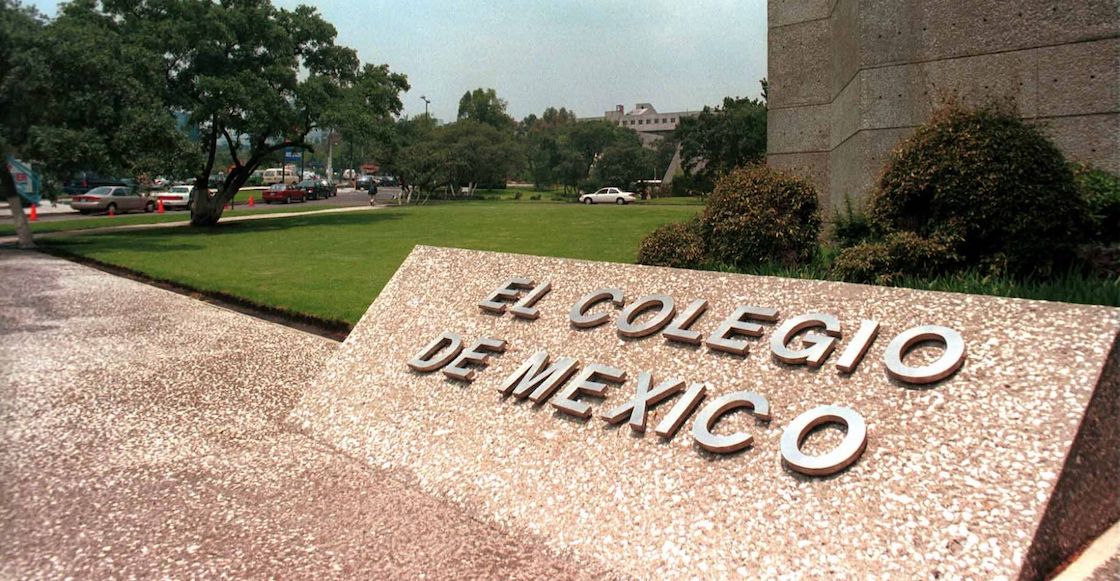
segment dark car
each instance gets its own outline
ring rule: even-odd
[[[304,180],[291,187],[298,189],[303,190],[307,199],[316,200],[322,198],[326,198],[330,195],[329,191],[321,186],[319,181],[315,180]]]
[[[326,197],[332,197],[337,196],[337,185],[330,181],[326,180],[319,180],[317,183],[317,187],[324,193]]]
[[[355,189],[366,191],[373,194],[377,193],[378,181],[374,176],[364,175],[357,178],[355,185]]]

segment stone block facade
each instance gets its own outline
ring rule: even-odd
[[[1053,1],[1025,0],[1015,3],[996,0],[769,0],[768,5],[768,75],[769,81],[768,162],[775,167],[792,170],[813,180],[820,189],[824,207],[840,205],[847,194],[857,199],[869,193],[891,150],[929,117],[931,110],[949,96],[974,104],[993,99],[1010,99],[1022,117],[1043,127],[1068,157],[1120,174],[1120,6],[1116,0]]]

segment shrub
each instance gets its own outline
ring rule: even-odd
[[[959,261],[955,248],[958,241],[943,236],[924,238],[912,232],[889,233],[880,241],[864,242],[842,250],[833,262],[832,277],[851,282],[889,285],[906,276],[934,277],[944,272],[954,270]]]
[[[685,268],[695,268],[704,262],[704,247],[700,232],[698,220],[694,219],[687,222],[666,224],[654,230],[645,236],[640,243],[637,260],[639,264]]]
[[[521,191],[517,191],[514,195],[514,200],[521,200],[522,198],[522,193]]]
[[[961,241],[956,247],[966,266],[978,265],[995,271],[1005,267],[1010,274],[1050,273],[1056,265],[1070,260],[1084,224],[1086,209],[1074,183],[1072,172],[1059,150],[1039,129],[1029,126],[999,105],[989,105],[972,111],[951,104],[936,111],[930,121],[893,151],[870,201],[868,213],[873,227],[882,233],[911,232],[922,238],[947,237]]]
[[[531,201],[538,201],[542,199],[542,198],[541,194],[534,194],[527,198]]]
[[[710,260],[738,268],[746,268],[770,262],[791,266],[808,262],[817,251],[821,222],[816,191],[810,183],[800,178],[770,169],[763,165],[752,165],[734,170],[720,179],[708,199],[700,220],[701,233]]]
[[[845,195],[844,210],[836,209],[834,213],[831,239],[838,248],[847,248],[867,241],[873,238],[873,232],[871,224],[862,208],[856,206],[849,195]]]
[[[1120,242],[1120,177],[1097,168],[1081,164],[1075,164],[1073,169],[1077,186],[1087,205],[1090,236],[1095,242],[1108,243]]]

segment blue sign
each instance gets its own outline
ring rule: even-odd
[[[17,193],[27,201],[34,204],[38,204],[41,199],[41,186],[39,176],[33,172],[30,166],[18,160],[11,156],[7,156],[7,170],[10,172],[15,183]]]
[[[302,149],[298,148],[286,148],[284,155],[284,162],[298,162],[302,160]]]

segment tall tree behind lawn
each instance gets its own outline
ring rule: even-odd
[[[507,105],[506,101],[498,97],[495,90],[478,88],[472,91],[466,92],[460,100],[457,117],[461,120],[466,119],[489,125],[499,130],[511,130],[515,123],[506,111]]]
[[[223,209],[263,161],[284,148],[312,149],[306,138],[311,131],[323,126],[351,87],[381,86],[385,94],[373,100],[365,113],[377,117],[400,111],[399,91],[407,87],[402,76],[389,74],[382,66],[361,68],[355,51],[335,44],[336,29],[312,7],[301,5],[292,10],[276,8],[267,0],[104,0],[105,10],[135,35],[139,45],[150,51],[165,73],[166,101],[171,108],[189,113],[190,121],[200,128],[203,162],[196,170],[196,198],[192,208],[191,224],[212,225],[219,220]],[[209,193],[211,173],[215,170],[215,154],[220,147],[230,150],[233,167],[213,194]]]
[[[62,180],[79,170],[94,170],[108,175],[179,174],[197,158],[185,135],[176,128],[175,120],[162,99],[162,72],[150,54],[130,43],[130,31],[119,21],[100,11],[92,0],[76,0],[63,6],[58,17],[48,21],[13,0],[0,0],[0,125],[0,155],[19,155],[35,162],[38,170],[51,180]],[[4,196],[10,200],[22,247],[33,244],[9,175],[5,170],[0,178]]]
[[[766,151],[766,119],[767,113],[765,101],[746,98],[728,98],[724,99],[722,106],[714,108],[705,107],[698,116],[682,118],[675,134],[681,145],[682,165],[686,174],[697,178],[699,189],[710,191],[717,178],[740,166],[763,159]],[[767,86],[763,83],[763,91]]]

